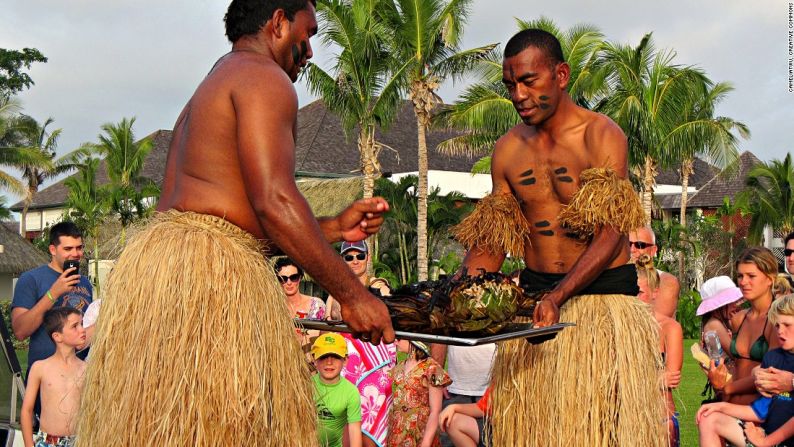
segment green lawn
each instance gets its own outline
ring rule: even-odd
[[[684,359],[682,373],[681,383],[678,389],[674,393],[676,408],[680,415],[679,419],[681,430],[681,446],[686,447],[698,447],[698,436],[697,427],[695,423],[695,415],[704,397],[700,395],[706,382],[705,375],[689,352],[690,346],[698,341],[696,340],[684,340]]]

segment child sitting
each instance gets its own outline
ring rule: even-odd
[[[74,443],[74,435],[76,418],[80,405],[80,400],[84,379],[85,363],[76,356],[76,348],[86,343],[86,334],[82,324],[82,313],[72,307],[59,307],[48,310],[43,316],[43,325],[47,333],[56,345],[56,353],[45,359],[34,362],[29,373],[27,385],[20,416],[24,443],[25,447],[71,447]],[[41,408],[39,431],[34,436],[33,431],[34,405],[40,392]]]
[[[317,373],[312,378],[315,389],[315,402],[318,414],[319,425],[318,430],[320,446],[325,447],[342,447],[345,436],[345,427],[347,427],[347,438],[349,442],[344,445],[351,447],[362,447],[361,418],[361,406],[359,392],[355,385],[340,376],[347,357],[347,347],[345,339],[341,335],[334,333],[326,333],[321,335],[314,341],[311,351]]]
[[[722,439],[736,445],[747,445],[748,441],[743,430],[745,422],[761,423],[761,427],[771,436],[779,434],[774,432],[782,427],[794,416],[794,402],[789,393],[781,393],[770,397],[760,397],[750,405],[740,405],[724,402],[714,403],[703,405],[698,412],[696,419],[699,427],[701,447],[722,446]],[[768,314],[769,322],[773,323],[781,344],[780,348],[770,350],[764,357],[760,368],[772,368],[785,371],[794,372],[794,295],[789,295],[773,302]],[[794,446],[794,436],[767,445]],[[753,432],[756,441],[760,440],[757,432]]]
[[[442,404],[443,388],[451,383],[448,375],[438,363],[430,357],[429,348],[424,343],[399,339],[397,343],[397,351],[405,353],[409,356],[391,370],[394,385],[393,400],[389,415],[388,447],[402,447],[406,445],[425,447],[440,447],[440,440],[438,435],[439,419]]]
[[[475,403],[459,403],[448,405],[441,413],[439,419],[439,424],[442,431],[446,432],[455,447],[472,447],[485,446],[485,416],[489,411],[489,404],[491,387],[488,387],[482,397]]]

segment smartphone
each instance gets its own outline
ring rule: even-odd
[[[72,267],[76,268],[76,270],[72,272],[69,276],[79,275],[79,267],[80,261],[78,260],[66,260],[63,266],[63,270],[65,271]]]

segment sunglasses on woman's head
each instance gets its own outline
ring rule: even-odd
[[[633,246],[636,248],[641,250],[655,245],[656,244],[640,241],[629,241],[629,247]]]
[[[344,260],[347,262],[352,262],[354,258],[360,261],[362,261],[366,259],[366,253],[359,253],[355,255],[348,254],[344,255]]]
[[[289,281],[295,283],[299,281],[301,277],[301,273],[294,273],[296,274],[288,275],[277,275],[279,281],[283,284],[288,282]]]

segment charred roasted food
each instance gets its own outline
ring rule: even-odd
[[[461,333],[494,334],[500,331],[517,315],[531,316],[539,294],[527,294],[506,275],[499,273],[482,273],[476,276],[464,276],[454,279],[422,282],[401,287],[393,291],[390,296],[381,297],[387,306],[395,329],[414,332],[447,335]]]

